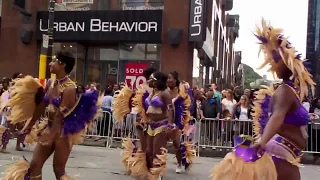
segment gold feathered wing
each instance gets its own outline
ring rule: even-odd
[[[121,89],[121,90],[119,94],[115,97],[113,105],[113,114],[116,120],[122,122],[127,114],[131,112],[130,105],[131,98],[133,94],[133,90],[126,85]]]

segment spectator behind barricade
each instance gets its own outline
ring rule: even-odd
[[[222,111],[228,110],[232,118],[233,112],[237,103],[235,99],[233,97],[233,91],[229,89],[228,89],[226,94],[226,98],[223,99],[221,103],[222,105]],[[231,145],[231,144],[233,140],[232,136],[233,138],[234,131],[235,126],[233,126],[234,122],[224,121],[222,124],[222,129],[225,135],[226,139],[222,142]]]
[[[206,130],[206,132],[201,132],[202,140],[209,138],[209,141],[213,142],[211,143],[216,143],[217,141],[219,130],[219,126],[220,124],[218,120],[220,116],[221,108],[221,103],[218,97],[214,97],[214,93],[213,91],[209,91],[206,95],[207,99],[206,99],[202,102],[201,109],[203,112],[204,119],[205,118],[207,118],[203,121],[201,121],[201,129]],[[212,132],[213,130],[213,134]]]
[[[231,115],[232,113],[233,115],[234,107],[235,107],[237,103],[235,99],[233,97],[233,91],[229,89],[228,89],[226,94],[226,98],[223,99],[221,103],[222,103],[222,110],[228,109]]]
[[[227,91],[226,90],[222,90],[221,93],[221,97],[222,99],[226,98]]]
[[[111,109],[113,101],[112,91],[113,90],[108,88],[108,89],[105,90],[105,95],[103,98],[101,107],[104,112],[103,118],[97,121],[97,128],[98,134],[102,137],[106,137],[110,135],[111,129],[108,127],[112,127],[111,124],[112,124],[111,117]],[[95,139],[98,140],[102,138],[100,138]]]
[[[91,83],[89,88],[86,92],[86,93],[90,93],[96,90],[97,90],[96,85],[96,83],[92,82],[94,83]]]
[[[236,122],[235,126],[235,135],[245,134],[246,135],[252,135],[252,130],[251,126],[252,126],[251,120],[251,116],[250,111],[251,113],[251,108],[249,104],[249,100],[247,96],[246,95],[242,95],[239,102],[236,106],[234,112],[233,118],[237,120],[239,120],[239,122]]]
[[[305,98],[302,104],[305,109],[309,112],[310,112],[310,107],[311,109],[310,105],[311,107],[309,100],[306,98]]]
[[[237,101],[235,102],[239,102],[242,95],[241,93],[241,89],[240,86],[236,86],[233,91],[234,93],[234,99]]]
[[[221,94],[217,89],[219,88],[215,85],[217,84],[212,83],[214,84],[211,84],[211,88],[210,88],[214,93],[214,97],[218,97],[219,101],[221,102],[222,99]]]
[[[311,124],[308,125],[308,135],[310,136],[308,139],[308,151],[319,152],[320,152],[320,119],[318,118],[316,119],[311,119]],[[316,98],[312,103],[310,110],[310,113],[312,113],[318,116],[320,116],[320,99]],[[316,153],[313,154],[314,158],[314,164],[320,163],[320,154]],[[313,124],[316,123],[318,124]]]
[[[77,88],[77,90],[76,90],[78,94],[81,94],[86,92],[85,87],[81,85],[78,85]]]

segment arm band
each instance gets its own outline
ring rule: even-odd
[[[168,104],[167,106],[168,110],[173,110],[173,105],[172,104]]]
[[[66,107],[61,107],[59,108],[61,113],[65,116],[70,110]]]

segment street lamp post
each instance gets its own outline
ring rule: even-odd
[[[49,70],[48,66],[51,61],[52,61],[53,53],[53,44],[54,40],[53,38],[54,24],[54,20],[55,4],[56,0],[49,0],[49,4],[48,9],[49,13],[48,20],[48,29],[47,34],[44,34],[42,44],[40,57],[39,68],[39,79],[41,84],[44,85],[45,85],[46,79],[50,77],[51,76]]]

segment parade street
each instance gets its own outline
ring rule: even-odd
[[[98,147],[80,146],[75,146],[67,164],[67,173],[81,180],[129,180],[134,178],[127,176],[121,163],[120,162],[120,155],[121,149],[111,149]],[[173,180],[202,180],[211,179],[208,177],[212,167],[220,161],[220,159],[212,158],[204,158],[202,157],[196,158],[194,165],[189,173],[175,174],[174,155],[169,156],[168,170],[164,179]],[[13,151],[14,147],[13,148],[14,141],[10,141],[9,150],[13,153],[7,154],[0,154],[0,170],[2,173],[6,166],[12,163],[12,157],[18,158],[24,156],[30,161],[32,154],[32,150],[27,150],[23,152],[19,152]],[[305,167],[301,168],[302,180],[313,180],[320,176],[320,167],[316,166],[306,165]],[[55,180],[52,168],[52,156],[46,163],[43,169],[43,179],[48,180]]]

